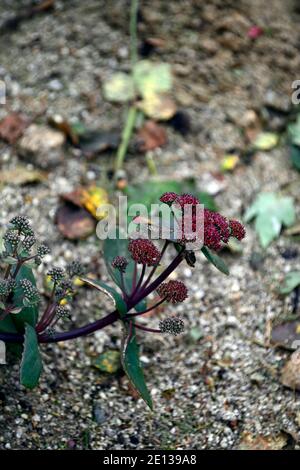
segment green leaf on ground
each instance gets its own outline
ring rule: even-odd
[[[291,197],[283,197],[271,192],[269,193],[260,193],[254,202],[246,212],[245,217],[244,216],[246,223],[255,217],[255,228],[259,236],[260,242],[263,248],[266,248],[272,241],[278,237],[283,226],[289,227],[295,222],[295,210],[293,200]]]
[[[300,285],[300,271],[292,271],[288,273],[287,273],[284,279],[282,286],[280,286],[279,292],[282,294],[288,294],[294,290],[294,289]]]
[[[37,386],[42,369],[42,362],[39,350],[37,335],[35,330],[28,322],[25,327],[24,349],[20,369],[20,378],[21,384],[27,388],[32,389]]]
[[[152,93],[162,93],[170,91],[172,87],[172,77],[170,65],[166,63],[155,63],[148,60],[143,60],[138,62],[134,67],[133,72],[133,76],[134,82],[140,94],[144,97]]]
[[[153,409],[153,405],[151,396],[146,384],[142,368],[140,364],[139,355],[139,347],[136,340],[136,336],[134,327],[133,326],[130,334],[126,331],[122,354],[122,364],[125,371],[130,381],[134,387],[139,393],[151,410]]]
[[[128,198],[128,205],[136,204],[137,203],[144,204],[149,211],[151,204],[157,204],[161,195],[166,192],[174,192],[180,194],[187,193],[191,193],[199,198],[200,202],[208,209],[216,211],[217,207],[212,197],[206,192],[197,190],[195,180],[193,179],[189,179],[181,181],[171,180],[152,179],[141,184],[137,184],[132,186],[127,186],[124,191]]]

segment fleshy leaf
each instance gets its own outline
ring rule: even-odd
[[[13,321],[18,331],[24,331],[24,327],[25,323],[27,323],[34,327],[36,325],[38,318],[38,313],[39,311],[38,304],[30,306],[24,306],[23,298],[24,296],[23,291],[18,282],[23,279],[27,279],[36,287],[36,281],[32,269],[23,264],[16,277],[17,286],[14,293],[13,299],[15,307],[22,307],[21,313],[14,314]]]
[[[201,250],[204,255],[208,260],[211,264],[212,264],[220,271],[224,274],[229,275],[229,269],[226,264],[221,257],[214,253],[206,247],[204,245]]]
[[[20,369],[20,378],[21,384],[27,388],[32,389],[37,386],[42,369],[42,362],[39,350],[37,335],[35,330],[30,324],[26,323],[25,328],[24,347]]]
[[[139,355],[139,347],[136,340],[136,336],[134,326],[132,326],[131,332],[126,331],[122,354],[122,364],[125,371],[130,381],[134,387],[139,393],[151,410],[153,409],[153,405],[151,396],[149,391],[146,385],[144,376],[142,368],[140,364]]]

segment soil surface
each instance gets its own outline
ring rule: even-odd
[[[105,375],[92,366],[94,357],[106,350],[118,350],[122,328],[114,325],[88,338],[43,347],[44,369],[39,388],[28,392],[19,385],[19,366],[0,368],[0,449],[132,449],[237,449],[247,445],[275,448],[300,448],[300,395],[280,384],[280,371],[291,353],[269,345],[271,325],[289,316],[292,310],[291,297],[279,297],[276,290],[285,273],[299,266],[299,246],[284,234],[263,253],[252,224],[248,224],[242,253],[223,252],[231,271],[230,277],[223,276],[199,256],[195,270],[183,265],[176,274],[190,287],[189,301],[168,311],[179,313],[185,318],[186,332],[177,338],[140,335],[141,359],[155,405],[153,413],[132,391],[122,373]],[[247,143],[244,130],[255,113],[263,129],[280,130],[281,120],[291,105],[292,82],[299,78],[300,64],[297,1],[270,0],[267,5],[258,0],[236,2],[228,0],[166,2],[157,0],[142,0],[140,12],[139,33],[140,42],[150,37],[163,39],[161,46],[152,53],[151,59],[170,63],[175,77],[174,96],[178,105],[191,119],[191,131],[184,136],[167,125],[168,145],[153,152],[159,175],[174,178],[195,177],[199,189],[216,194],[215,201],[224,215],[242,219],[245,210],[260,191],[280,191],[295,198],[299,217],[299,174],[291,167],[287,146],[281,145],[268,152],[245,153]],[[102,95],[102,82],[114,72],[129,70],[128,29],[129,1],[73,0],[67,2],[57,1],[55,10],[22,21],[17,29],[1,34],[0,77],[8,86],[7,106],[0,106],[0,119],[14,109],[46,125],[48,117],[58,114],[69,120],[80,120],[92,128],[107,130],[121,127],[125,107],[108,103]],[[1,188],[1,227],[14,215],[27,213],[41,240],[47,241],[53,250],[47,262],[63,266],[76,255],[105,280],[107,276],[102,260],[100,245],[95,236],[76,243],[63,239],[54,222],[60,194],[98,180],[113,166],[113,153],[104,153],[91,160],[86,159],[75,148],[65,147],[61,161],[40,162],[39,151],[30,163],[24,160],[30,170],[47,165],[48,179],[35,185],[17,186],[12,181]],[[89,289],[81,288],[75,304],[71,322],[79,324],[100,316],[111,307],[108,301]],[[129,182],[145,181],[149,175],[144,156],[132,150],[126,161]],[[14,169],[24,162],[16,147],[0,143],[0,171]],[[0,25],[28,5],[30,1],[2,0],[0,8]],[[235,170],[220,177],[220,161],[225,153],[240,152],[244,157]],[[278,120],[264,120],[260,113],[271,104],[277,111]],[[265,33],[253,41],[246,33],[253,24],[263,27]],[[147,321],[155,327],[158,320],[152,316]]]

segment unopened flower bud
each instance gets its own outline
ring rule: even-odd
[[[176,336],[184,332],[184,321],[179,317],[169,317],[159,322],[159,326],[162,333],[170,334]]]
[[[128,260],[123,256],[116,256],[113,260],[111,264],[114,269],[118,269],[119,271],[124,273],[126,270],[128,264]]]

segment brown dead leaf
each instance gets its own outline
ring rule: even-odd
[[[300,321],[294,320],[296,321],[291,321],[275,326],[272,331],[271,336],[271,342],[276,345],[284,348],[290,350],[295,350],[300,344]]]
[[[5,141],[12,145],[21,137],[23,133],[26,128],[30,123],[28,119],[24,116],[20,114],[16,113],[11,113],[4,118],[0,123],[0,138]]]
[[[94,232],[96,223],[93,217],[84,209],[74,204],[70,203],[66,203],[59,207],[56,213],[56,222],[61,233],[67,238],[71,240],[85,239]]]
[[[167,134],[165,129],[161,126],[160,126],[152,120],[148,120],[139,131],[137,137],[138,141],[137,143],[139,152],[144,152],[155,149],[155,148],[160,147],[166,144],[167,140]]]
[[[300,348],[293,353],[288,361],[285,365],[282,370],[281,377],[281,383],[285,386],[291,389],[300,391]],[[300,340],[299,345],[300,347]]]
[[[45,181],[47,177],[46,173],[36,170],[30,170],[23,166],[18,166],[14,168],[7,170],[1,170],[0,175],[0,184],[9,184],[19,186],[23,185],[36,183],[40,182]]]

